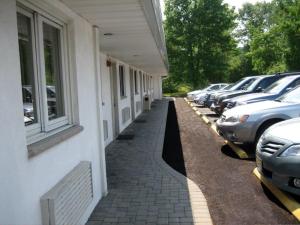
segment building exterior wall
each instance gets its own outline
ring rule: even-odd
[[[99,157],[99,152],[104,149],[99,149],[99,131],[97,125],[97,105],[95,85],[95,68],[92,26],[86,21],[72,12],[58,1],[41,1],[62,12],[70,19],[70,26],[74,39],[74,54],[75,67],[72,75],[77,84],[78,100],[78,112],[80,124],[85,128],[82,132],[42,153],[32,158],[28,158],[25,130],[23,116],[21,84],[16,14],[16,2],[12,0],[0,0],[0,7],[0,69],[0,103],[2,109],[0,119],[1,125],[0,138],[1,142],[0,161],[1,176],[0,187],[0,224],[41,224],[40,197],[48,191],[81,161],[86,160],[92,162],[93,182],[94,197],[92,203],[81,220],[86,220],[106,190],[102,190],[106,181],[100,170],[100,165],[105,159]]]
[[[56,12],[66,18],[68,22],[72,62],[71,77],[76,86],[73,97],[77,99],[76,113],[80,124],[85,130],[72,137],[36,156],[28,158],[26,131],[24,125],[19,53],[16,13],[16,0],[0,0],[0,47],[1,51],[0,58],[0,103],[1,107],[0,120],[1,125],[0,136],[0,166],[1,176],[0,187],[0,224],[41,224],[40,197],[47,192],[54,186],[81,161],[88,161],[92,162],[93,186],[93,200],[80,222],[85,223],[90,214],[98,202],[107,192],[105,166],[104,147],[113,141],[112,116],[112,104],[109,68],[106,64],[107,57],[104,53],[100,53],[100,59],[95,58],[95,53],[100,47],[95,45],[93,25],[75,13],[58,0],[29,0],[46,11]],[[117,74],[119,65],[124,65],[125,71],[125,82],[126,98],[120,98],[119,73],[117,77],[117,88],[119,113],[119,127],[121,133],[132,121],[131,117],[123,123],[122,118],[122,110],[129,107],[131,110],[130,93],[130,82],[129,71],[130,65],[115,59],[117,66]],[[150,100],[161,98],[161,79],[153,76],[152,87],[145,90],[134,96],[134,105],[143,99],[146,94],[153,96]],[[103,128],[103,120],[108,121],[108,138],[103,142]],[[100,88],[97,78],[96,68],[100,63]],[[134,68],[138,71],[138,83],[141,84],[138,68]],[[136,118],[143,111],[136,112]],[[102,110],[99,117],[99,106]]]

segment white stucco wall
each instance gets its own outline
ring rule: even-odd
[[[100,52],[101,68],[101,73],[102,87],[101,91],[102,97],[103,106],[102,104],[103,114],[103,119],[108,121],[108,137],[105,141],[106,146],[113,141],[113,137],[112,120],[112,102],[110,78],[110,71],[106,64],[107,57],[105,54],[101,53]]]
[[[31,159],[27,157],[26,135],[23,123],[23,114],[19,59],[16,14],[16,2],[12,0],[0,0],[0,47],[1,51],[0,58],[0,104],[2,109],[0,115],[1,128],[0,133],[0,168],[1,174],[0,187],[0,224],[41,224],[40,197],[50,189],[82,160],[92,161],[94,198],[92,203],[83,218],[83,223],[87,218],[105,191],[102,187],[105,180],[100,170],[100,164],[105,158],[99,159],[99,152],[104,150],[99,148],[99,132],[97,124],[97,105],[95,85],[95,73],[93,37],[92,27],[89,23],[73,13],[64,5],[57,0],[41,1],[39,2],[47,2],[53,6],[57,7],[57,11],[66,13],[70,20],[70,28],[74,32],[75,44],[75,57],[76,67],[73,76],[77,82],[78,90],[78,105],[80,124],[84,127],[84,131],[39,155]]]

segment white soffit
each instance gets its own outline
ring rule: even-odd
[[[159,51],[146,19],[140,0],[61,0],[73,10],[86,19],[92,24],[98,26],[101,31],[101,36],[100,45],[101,51],[112,57],[117,58],[129,64],[141,69],[150,74],[157,75],[163,75],[167,74],[167,70]],[[107,33],[111,33],[111,36],[106,36]]]

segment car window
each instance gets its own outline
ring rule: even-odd
[[[266,78],[259,82],[259,85],[258,83],[257,88],[260,88],[265,89],[275,82],[276,81],[278,80],[278,76],[272,76],[274,77],[270,77]]]
[[[293,88],[299,85],[300,85],[300,79],[298,79],[296,80],[289,85],[288,88]]]
[[[277,94],[281,92],[285,87],[288,87],[286,86],[296,78],[294,77],[286,77],[284,78],[283,78],[279,80],[271,85],[266,89],[265,88],[265,93],[273,94]]]
[[[32,94],[28,89],[24,88],[22,88],[23,96],[22,94],[23,98],[23,102],[30,103],[32,103]]]
[[[248,79],[245,83],[240,86],[239,90],[248,90],[248,87],[249,89],[252,84],[256,79],[257,78],[251,78],[253,79]]]
[[[300,87],[298,87],[293,90],[287,93],[281,97],[277,99],[278,101],[287,102],[300,103]]]
[[[242,83],[243,83],[246,78],[243,78],[241,79],[235,83],[234,83],[230,89],[230,90],[234,90],[238,89],[238,88],[241,84]]]

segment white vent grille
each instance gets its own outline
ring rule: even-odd
[[[103,126],[104,140],[107,140],[108,138],[108,121],[106,120],[103,121]]]
[[[81,162],[69,173],[57,184],[48,192],[45,195],[41,197],[41,201],[42,215],[43,225],[76,225],[80,222],[81,217],[91,202],[93,197],[91,162]]]
[[[137,102],[136,103],[136,112],[140,112],[141,110],[141,102],[139,101]]]
[[[123,124],[127,122],[130,118],[130,109],[131,108],[127,107],[123,109],[122,112],[122,120]]]

